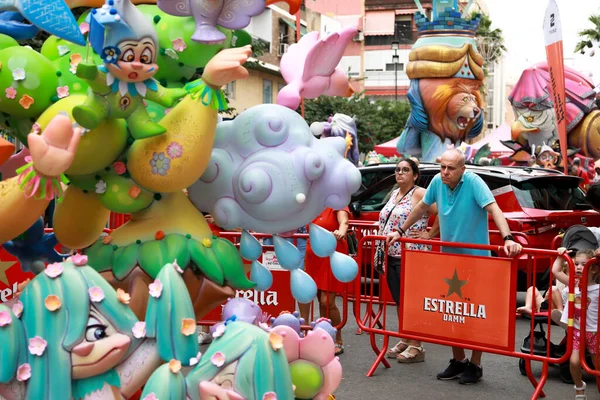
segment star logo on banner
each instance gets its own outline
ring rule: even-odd
[[[460,280],[458,276],[457,270],[455,268],[453,276],[451,279],[445,278],[444,279],[445,282],[449,285],[448,292],[446,297],[448,297],[454,293],[456,293],[462,300],[463,298],[461,290],[461,288],[469,281],[467,280]]]
[[[0,282],[4,283],[5,285],[10,286],[9,281],[6,275],[6,271],[16,264],[17,264],[17,261],[1,261],[0,259]]]

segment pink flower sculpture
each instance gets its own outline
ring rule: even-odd
[[[29,339],[29,344],[28,348],[30,353],[37,356],[42,356],[47,346],[47,341],[43,339],[43,338],[39,336],[35,336],[35,337]]]
[[[310,365],[316,369],[320,369],[322,373],[323,379],[320,389],[317,393],[303,393],[304,388],[301,379],[293,382],[296,387],[296,396],[304,398],[312,398],[316,400],[327,400],[330,394],[334,392],[341,383],[342,375],[342,367],[338,359],[335,355],[335,344],[330,334],[319,328],[309,332],[304,338],[300,338],[296,331],[290,327],[285,325],[278,325],[271,330],[283,337],[283,345],[291,370],[296,362]],[[321,374],[315,374],[316,377]],[[306,378],[310,380],[311,376]]]
[[[354,92],[349,84],[347,75],[341,68],[337,68],[347,46],[357,33],[357,29],[349,26],[338,33],[333,33],[325,38],[320,38],[320,32],[312,32],[304,36],[297,44],[293,44],[281,59],[280,68],[283,76],[288,85],[281,89],[277,97],[277,104],[296,110],[303,98],[316,98],[322,95],[335,96],[349,96]]]

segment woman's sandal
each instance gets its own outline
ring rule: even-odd
[[[340,343],[336,343],[335,346],[335,354],[336,356],[340,355],[344,353],[344,349],[343,344]]]
[[[586,400],[587,398],[586,394],[576,394],[575,399],[578,400]],[[579,387],[574,386],[574,389],[577,391],[585,391],[587,386],[585,382],[584,381],[582,387],[577,388]]]
[[[386,357],[392,359],[397,358],[399,354],[400,354],[406,350],[409,346],[407,343],[401,340],[393,347],[387,350]]]
[[[417,346],[409,345],[402,353],[398,354],[397,359],[398,363],[412,363],[423,362],[425,358],[425,349],[421,346]],[[409,352],[414,349],[418,352],[415,354]]]

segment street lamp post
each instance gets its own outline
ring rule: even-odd
[[[399,50],[399,42],[397,41],[393,41],[392,44],[392,49],[394,50],[394,54],[392,57],[392,61],[394,65],[395,79],[395,101],[399,100],[398,99],[398,95],[397,74],[397,68],[399,61],[398,48]]]

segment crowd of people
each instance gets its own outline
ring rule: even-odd
[[[401,237],[432,239],[439,236],[442,241],[485,245],[489,245],[489,215],[504,240],[504,252],[507,257],[516,257],[522,250],[522,246],[514,239],[507,222],[491,191],[479,176],[466,170],[464,153],[457,149],[449,149],[440,158],[440,173],[434,177],[426,189],[418,186],[419,176],[418,160],[411,158],[399,158],[395,170],[396,183],[379,215],[378,234],[386,238],[385,247],[387,251],[381,272],[384,276],[395,304],[400,306],[401,264],[403,249],[431,251],[432,245],[400,242]],[[570,360],[570,368],[578,398],[586,398],[578,349],[584,345],[591,354],[595,352],[597,339],[598,295],[600,284],[600,266],[592,266],[587,278],[588,300],[585,338],[581,338],[579,327],[581,308],[581,273],[585,264],[600,253],[600,228],[590,228],[579,225],[565,231],[559,254],[552,266],[553,285],[543,293],[533,286],[527,292],[525,305],[517,309],[517,313],[530,314],[546,310],[551,313],[553,321],[566,329],[569,318],[573,318],[575,330],[573,350]],[[327,258],[319,258],[312,252],[310,240],[296,239],[295,244],[305,255],[304,269],[315,281],[318,289],[317,300],[320,316],[330,318],[333,326],[340,325],[341,317],[336,299],[347,287],[334,278]],[[436,377],[441,380],[457,380],[466,385],[478,383],[483,377],[482,352],[473,350],[469,359],[463,348],[453,347],[450,362]],[[350,213],[347,208],[339,210],[327,208],[312,223],[331,231],[337,240],[337,251],[348,255],[347,237]],[[425,349],[421,341],[402,339],[387,351],[386,357],[394,358],[400,363],[425,362]],[[575,316],[569,317],[567,305],[569,273],[564,257],[565,253],[574,259],[576,277]],[[491,256],[488,250],[442,246],[440,251],[447,253],[482,256]],[[600,183],[590,186],[585,197],[594,210],[600,210]],[[306,321],[311,321],[311,304],[298,304],[301,315]],[[344,352],[341,328],[336,337],[336,355]],[[214,230],[219,231],[210,215],[205,215]],[[571,172],[578,175],[582,169],[574,166]],[[300,227],[297,233],[307,233],[307,227]],[[263,244],[272,244],[269,238]]]

